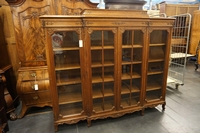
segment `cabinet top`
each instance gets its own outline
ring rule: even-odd
[[[74,19],[91,18],[100,19],[104,18],[116,19],[114,18],[120,19],[118,18],[127,19],[174,19],[172,18],[150,18],[147,13],[147,11],[139,10],[117,10],[101,9],[86,9],[82,11],[81,15],[46,15],[40,16],[40,19]]]
[[[51,17],[50,18],[54,17],[59,18],[57,17],[62,18],[82,18],[86,17],[86,18],[88,17],[103,18],[101,17],[106,18],[116,18],[114,17],[120,18],[118,17],[127,18],[149,18],[148,13],[147,15],[147,11],[139,10],[116,10],[100,9],[86,9],[81,12],[81,15],[44,15],[39,18],[47,18]]]

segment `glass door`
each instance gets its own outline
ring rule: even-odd
[[[83,110],[82,99],[82,91],[81,72],[80,55],[79,38],[80,38],[79,34],[75,31],[64,31],[60,32],[55,32],[52,36],[52,44],[54,56],[54,60],[56,79],[56,83],[58,95],[59,107],[60,115],[63,116],[67,116],[76,114],[80,114]]]
[[[92,81],[92,93],[93,107],[93,111],[96,113],[104,111],[109,111],[113,109],[114,107],[114,91],[115,85],[114,81],[115,73],[115,43],[114,38],[115,40],[115,35],[112,30],[93,30],[91,34],[90,33],[91,55],[91,61]]]
[[[149,49],[148,60],[147,81],[146,94],[146,98],[145,98],[147,102],[158,100],[159,100],[162,98],[164,89],[163,86],[163,82],[166,75],[165,69],[169,67],[165,65],[165,58],[167,46],[168,33],[167,30],[163,30],[155,29],[150,33],[150,40]]]
[[[137,106],[140,102],[142,85],[142,70],[143,54],[144,38],[144,34],[142,30],[136,30],[132,29],[134,30],[125,30],[122,34],[122,64],[121,69],[122,67],[121,74],[121,107],[124,108],[133,106]]]

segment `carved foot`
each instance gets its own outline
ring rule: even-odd
[[[87,120],[88,125],[86,126],[90,127],[91,125],[91,119],[87,119]]]
[[[162,111],[165,111],[165,107],[166,103],[162,104]]]
[[[26,105],[23,103],[22,104],[22,108],[20,114],[16,117],[22,119],[20,118],[24,117],[25,113],[26,113],[27,109]]]
[[[18,118],[16,113],[12,112],[9,114],[9,119],[13,121],[17,119]]]
[[[140,112],[140,115],[143,116],[144,114],[144,110],[146,109],[142,109]]]
[[[57,132],[58,130],[58,125],[56,124],[54,124],[54,131]]]
[[[199,63],[195,62],[195,68],[196,66],[195,71],[198,69],[198,64]]]

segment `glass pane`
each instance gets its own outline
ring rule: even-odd
[[[92,80],[101,80],[99,81],[95,81],[98,82],[102,82],[102,67],[97,67],[99,68],[92,68]]]
[[[121,87],[121,106],[124,107],[136,106],[139,102],[140,100],[141,80],[141,76],[142,72],[141,68],[142,66],[143,38],[144,35],[142,31],[140,30],[127,30],[123,33],[122,38],[122,75],[121,80],[122,78]]]
[[[133,61],[132,60],[132,55],[131,57],[132,53],[132,49],[122,49],[122,61],[129,62]]]
[[[56,76],[56,80],[58,95],[60,115],[64,116],[67,115],[79,114],[83,111],[82,104],[82,94],[81,73],[80,61],[79,40],[79,34],[75,31],[64,31],[62,32],[55,32],[52,36],[52,43],[54,54],[54,60]]]
[[[114,96],[110,96],[112,97],[105,97],[104,102],[104,110],[112,110],[112,107],[114,107]]]
[[[163,60],[162,62],[150,62],[148,66],[148,72],[155,72],[164,71],[163,68],[165,67],[163,66],[164,64]]]
[[[79,47],[79,36],[77,32],[75,31],[65,31],[63,32],[55,32],[52,36],[52,44],[53,48],[58,48],[73,47]]]
[[[140,48],[135,48],[133,51],[133,61],[142,61],[142,49]]]
[[[168,33],[166,30],[155,30],[151,32],[150,37],[150,41],[149,56],[149,60],[151,60],[164,59],[165,55],[166,46]]]
[[[150,34],[149,54],[148,69],[147,85],[146,90],[146,99],[149,100],[159,100],[162,95],[162,87],[163,81],[162,83],[163,78],[163,74],[165,61],[166,50],[168,33],[167,30],[153,30]]]
[[[157,44],[166,43],[167,39],[167,35],[168,35],[166,30],[155,30],[151,32],[150,37],[150,44]]]
[[[56,73],[57,85],[61,85],[74,84],[80,83],[81,81],[80,69],[71,69],[73,70],[58,71],[56,71]]]
[[[161,89],[159,90],[148,91],[146,94],[146,99],[150,101],[151,100],[159,100],[162,94]]]
[[[104,58],[105,64],[106,62],[110,62],[114,63],[114,50],[104,50]]]
[[[97,114],[98,111],[99,112],[106,110],[111,110],[114,105],[114,82],[109,82],[105,83],[96,83],[92,85],[93,89],[93,108]]]
[[[54,57],[55,67],[70,67],[70,66],[72,67],[73,65],[80,66],[80,61],[79,50],[73,50],[69,51],[69,50],[67,51],[62,51],[64,52],[57,54],[59,53],[54,52]],[[74,58],[71,58],[72,57]]]
[[[90,36],[91,44],[91,46],[102,46],[102,37],[103,31],[93,31]]]
[[[93,64],[94,63],[98,63],[102,64],[102,50],[92,50],[91,53],[91,63]]]
[[[141,64],[135,64],[131,65],[122,65],[122,79],[126,79],[129,78],[127,79],[132,78],[139,78],[141,75]]]
[[[149,75],[147,78],[147,82],[146,95],[146,99],[149,100],[154,100],[159,99],[162,95],[162,88],[161,90],[163,79],[162,74],[156,74],[152,75]]]
[[[96,30],[92,32],[90,36],[91,42],[91,47],[96,46],[103,46],[101,47],[106,46],[114,46],[114,33],[111,31],[106,31],[108,30],[102,31],[96,31]]]
[[[157,45],[151,46],[150,44],[149,53],[149,60],[162,59],[164,59],[165,51],[165,49],[166,45],[160,46],[161,45],[155,46]]]
[[[114,46],[114,33],[111,31],[104,31],[104,46]]]
[[[112,31],[108,30],[101,31],[99,30],[95,30],[91,33],[90,37],[91,41],[91,50],[92,76],[92,81],[93,101],[93,109],[97,114],[97,112],[101,112],[107,110],[112,110],[112,109],[114,105],[114,67],[114,40],[114,34]]]
[[[104,67],[104,82],[109,81],[114,79],[114,66],[110,66],[112,67]]]
[[[133,106],[137,104],[139,102],[140,98],[141,82],[141,78],[137,78],[139,79],[122,80],[121,95],[121,105],[124,107]]]
[[[122,44],[125,45],[143,45],[143,32],[140,30],[127,30],[123,33],[122,38]]]

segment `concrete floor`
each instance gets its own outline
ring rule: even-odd
[[[58,126],[58,133],[200,133],[200,127],[199,125],[200,121],[200,114],[199,116],[200,108],[200,69],[194,72],[194,62],[188,62],[186,70],[185,79],[185,83],[183,86],[179,86],[178,90],[176,89],[174,84],[172,84],[167,88],[166,105],[166,110],[162,113],[162,107],[158,106],[152,109],[146,109],[144,116],[140,116],[138,112],[131,114],[125,115],[122,117],[113,119],[111,118],[100,120],[92,121],[91,127],[87,127],[87,121],[82,121],[76,124],[70,125],[65,124]],[[54,133],[53,114],[50,108],[37,108],[38,113],[34,113],[30,111],[27,114],[24,118],[13,121],[8,121],[9,129],[8,133]]]

